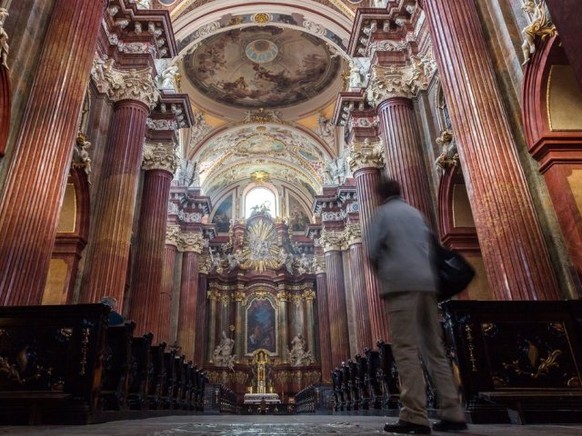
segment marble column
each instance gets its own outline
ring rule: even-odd
[[[217,314],[217,305],[220,299],[220,293],[216,290],[212,289],[208,291],[207,297],[209,306],[209,313],[208,324],[209,328],[207,333],[207,362],[213,363],[213,352],[216,347],[216,336]]]
[[[332,365],[337,365],[350,358],[349,339],[349,332],[347,322],[347,309],[342,258],[342,249],[345,243],[343,232],[326,231],[324,228],[321,235],[320,242],[324,249],[327,275],[327,291],[329,310],[329,330],[332,344],[331,351],[331,361]]]
[[[182,271],[180,283],[180,301],[178,317],[178,323],[177,342],[182,347],[182,351],[187,360],[193,360],[194,356],[197,322],[197,308],[199,272],[199,257],[202,252],[204,244],[202,233],[185,231],[181,234],[179,249],[183,251],[182,264]]]
[[[152,73],[150,67],[142,70],[112,70],[109,96],[115,102],[113,116],[109,133],[100,185],[94,217],[96,222],[92,245],[86,265],[85,285],[82,289],[82,302],[95,302],[105,295],[109,295],[117,299],[121,307],[123,301],[129,262],[129,257],[140,169],[143,156],[143,149],[146,121],[150,109],[154,107],[159,94],[152,79]]]
[[[78,127],[78,120],[85,94],[106,1],[81,0],[71,7],[69,0],[56,0],[52,12],[29,96],[24,110],[26,114],[16,136],[13,154],[9,162],[4,162],[6,177],[0,195],[0,305],[28,305],[41,303],[56,236],[58,223]]]
[[[171,325],[172,303],[174,284],[174,271],[176,263],[177,249],[179,242],[180,231],[179,226],[175,225],[167,226],[166,233],[165,252],[163,265],[162,284],[160,289],[159,304],[159,315],[158,338],[154,337],[154,342],[157,343],[161,342],[172,343],[171,338]]]
[[[398,95],[398,93],[407,91],[396,88],[393,93],[384,93],[380,95],[384,99],[377,104],[377,109],[381,134],[385,149],[386,173],[400,182],[402,190],[402,197],[410,204],[421,211],[427,219],[433,229],[435,221],[428,173],[424,158],[424,151],[421,145],[417,122],[412,101],[408,96]],[[379,74],[374,78],[384,84],[392,79],[383,74]]]
[[[327,383],[331,383],[331,372],[333,368],[331,352],[331,343],[329,314],[329,310],[327,290],[327,278],[325,270],[319,267],[316,276],[318,320],[319,344],[319,352],[322,378],[322,382]]]
[[[503,103],[503,98],[496,82],[496,77],[475,3],[463,0],[424,0],[423,4],[432,38],[434,52],[457,141],[457,145],[488,279],[496,300],[551,300],[560,298],[556,278],[550,262],[549,255],[523,170],[519,160],[516,144]]]
[[[383,146],[381,141],[373,143],[359,144],[354,147],[351,156],[351,162],[350,166],[356,181],[356,190],[358,198],[361,233],[363,238],[363,251],[362,267],[365,283],[364,289],[366,293],[369,317],[370,331],[372,341],[371,345],[372,349],[380,338],[387,343],[390,339],[388,316],[383,309],[384,305],[380,299],[381,282],[369,262],[366,249],[370,246],[368,235],[369,226],[376,209],[380,204],[381,200],[376,193],[376,186],[380,177],[381,171],[384,166],[383,151]]]
[[[306,313],[305,322],[307,329],[307,352],[308,350],[315,359],[315,327],[314,306],[315,292],[311,289],[307,289],[309,290],[304,291],[302,296],[305,301],[305,307]]]
[[[239,362],[244,355],[245,351],[245,342],[246,336],[244,326],[244,313],[245,309],[244,304],[245,297],[244,290],[244,285],[239,283],[235,292],[234,298],[235,304],[235,354]]]
[[[356,352],[361,353],[365,347],[373,348],[375,344],[372,337],[365,277],[364,258],[361,230],[359,224],[351,224],[346,227],[346,237],[349,250],[349,264],[355,312],[354,316],[356,327]]]
[[[277,295],[279,310],[279,352],[281,359],[283,363],[289,363],[289,348],[287,312],[288,308],[289,293],[285,290],[283,286],[280,286]]]
[[[160,143],[153,143],[146,141],[142,166],[145,170],[140,211],[137,248],[135,254],[134,278],[129,309],[129,318],[136,322],[135,334],[139,335],[152,331],[155,339],[159,337],[160,302],[165,252],[164,248],[165,242],[168,205],[171,182],[178,163],[174,150],[174,142]]]
[[[196,337],[194,347],[194,357],[193,362],[197,367],[202,368],[204,364],[207,353],[206,347],[207,329],[207,309],[208,305],[207,292],[209,262],[210,260],[208,256],[204,254],[200,267],[198,291],[196,319],[198,320],[198,325],[196,329]]]

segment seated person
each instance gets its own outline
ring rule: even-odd
[[[101,299],[100,303],[108,306],[111,308],[111,312],[109,313],[108,322],[109,326],[123,325],[125,321],[124,317],[116,311],[117,305],[117,301],[114,297],[106,296]]]

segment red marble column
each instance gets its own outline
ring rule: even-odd
[[[535,209],[519,159],[515,142],[496,82],[495,74],[474,2],[463,0],[425,0],[423,4],[429,24],[436,59],[455,132],[459,152],[488,279],[496,300],[539,300],[559,298],[558,286]]]
[[[187,360],[195,360],[194,352],[196,336],[197,320],[198,291],[199,277],[199,257],[203,247],[203,238],[201,233],[196,233],[188,232],[182,234],[181,249],[183,250],[181,282],[180,283],[180,300],[178,318],[177,342],[182,347],[182,351]]]
[[[195,332],[194,355],[193,363],[201,369],[204,364],[206,356],[207,322],[208,301],[207,297],[208,277],[208,264],[202,264],[199,269],[198,290],[196,313],[197,326]]]
[[[322,271],[316,274],[317,300],[319,340],[319,347],[321,366],[322,382],[327,383],[331,383],[331,372],[334,367],[332,363],[331,342],[329,312],[326,273]]]
[[[164,261],[164,251],[169,196],[171,183],[177,164],[173,147],[173,143],[162,143],[152,144],[146,142],[146,150],[143,165],[145,172],[142,194],[137,247],[135,254],[134,279],[131,295],[129,317],[136,322],[135,334],[140,335],[151,331],[155,338],[159,338],[160,302]]]
[[[41,303],[47,275],[57,232],[57,227],[76,135],[78,118],[89,79],[89,73],[96,47],[98,31],[103,15],[105,1],[79,0],[72,8],[68,0],[56,0],[26,107],[24,117],[15,141],[14,152],[9,162],[5,162],[6,177],[0,197],[0,305],[24,305]]]
[[[391,97],[381,102],[378,106],[378,114],[380,122],[381,137],[384,143],[386,155],[386,173],[400,182],[402,190],[402,197],[410,204],[418,209],[424,214],[432,228],[434,228],[434,215],[430,193],[429,179],[418,132],[418,127],[412,102],[408,97]]]
[[[366,287],[363,248],[361,238],[355,237],[349,242],[349,263],[353,296],[355,309],[356,333],[357,344],[355,352],[362,353],[365,347],[373,348],[375,343],[372,338]]]
[[[158,337],[153,339],[157,343],[161,342],[172,343],[175,341],[171,338],[171,321],[174,279],[174,271],[176,262],[179,227],[175,226],[168,226],[166,233],[166,240],[163,267],[162,281],[159,298],[159,316]]]
[[[331,361],[332,365],[337,365],[350,358],[349,333],[347,322],[347,309],[342,258],[343,232],[327,232],[323,231],[321,237],[320,242],[324,248],[327,276],[327,294],[328,298],[330,333],[332,346],[331,349]]]
[[[364,256],[362,265],[365,281],[365,290],[367,298],[372,343],[371,347],[375,346],[376,342],[381,339],[387,343],[390,338],[388,316],[383,309],[384,305],[380,297],[381,283],[375,272],[368,261],[367,248],[369,246],[368,231],[369,226],[376,209],[379,205],[381,200],[376,193],[376,186],[380,177],[380,172],[384,164],[381,151],[374,146],[363,148],[356,148],[351,156],[351,168],[355,177],[359,208],[360,223],[364,247]]]
[[[112,71],[116,82],[124,85],[110,88],[110,96],[116,101],[109,134],[97,202],[94,217],[96,222],[92,245],[86,264],[85,286],[81,289],[83,302],[98,302],[102,296],[108,295],[117,299],[121,305],[124,300],[124,293],[129,263],[130,248],[139,177],[143,154],[143,149],[146,121],[150,109],[159,97],[151,76],[151,72],[148,68],[140,71]]]

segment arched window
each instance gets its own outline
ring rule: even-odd
[[[273,191],[264,187],[257,187],[249,190],[245,197],[245,218],[249,218],[253,213],[260,212],[267,212],[273,217],[277,216],[277,204],[275,195]]]

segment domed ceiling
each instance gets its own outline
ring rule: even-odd
[[[281,195],[290,190],[301,200],[307,214],[314,195],[320,193],[325,182],[326,164],[341,154],[343,142],[330,122],[337,93],[343,89],[344,81],[343,73],[347,70],[346,53],[356,2],[340,0],[297,0],[293,2],[270,0],[258,4],[240,0],[154,0],[170,10],[177,44],[180,52],[175,61],[179,67],[182,78],[180,91],[189,93],[196,121],[183,140],[186,157],[196,163],[199,182],[204,195],[210,196],[216,209],[224,197],[234,190],[241,193],[258,180],[252,174],[264,174]]]
[[[242,109],[268,108],[272,109],[292,106],[317,96],[331,84],[338,75],[340,61],[337,56],[333,58],[327,45],[320,39],[306,33],[291,29],[268,26],[253,26],[248,28],[230,30],[208,38],[189,56],[184,59],[184,67],[187,77],[194,87],[206,96],[216,101]]]

